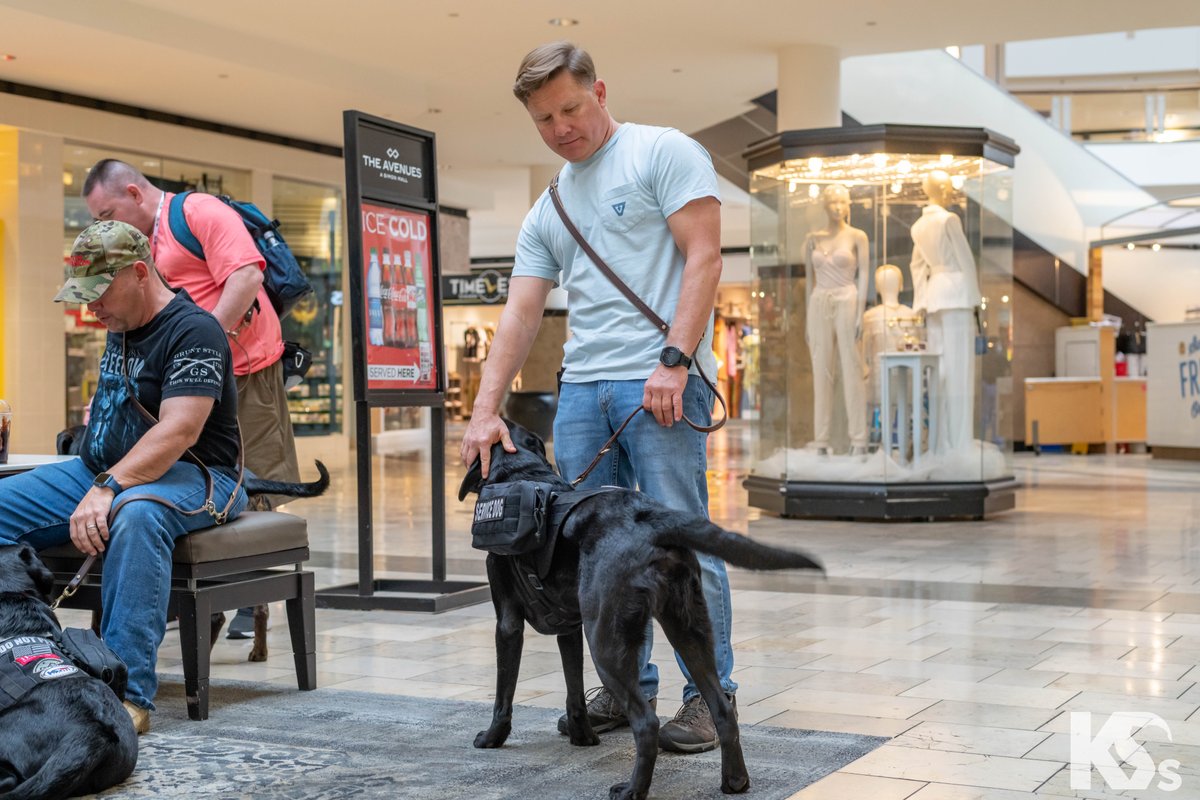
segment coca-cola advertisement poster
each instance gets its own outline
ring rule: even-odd
[[[366,373],[368,390],[438,390],[438,352],[434,342],[435,320],[431,227],[429,214],[363,202],[361,206],[361,234],[363,306],[366,310]]]

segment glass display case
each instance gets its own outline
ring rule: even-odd
[[[1012,236],[1012,165],[1019,148],[1010,140],[986,129],[877,125],[873,126],[783,132],[749,148],[753,292],[759,306],[760,346],[758,385],[761,413],[755,427],[751,475],[746,482],[751,504],[787,516],[906,518],[978,517],[1013,507],[1015,484],[1011,476]]]

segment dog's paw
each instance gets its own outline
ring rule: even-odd
[[[629,783],[621,783],[610,786],[610,800],[644,800],[647,796],[646,792],[639,793],[635,793],[632,789]]]
[[[267,659],[267,650],[265,646],[259,647],[256,643],[252,648],[248,656],[248,662],[265,662]]]
[[[502,747],[511,731],[511,726],[505,725],[504,726],[492,727],[478,733],[473,744],[475,748],[482,749],[490,749]]]
[[[750,780],[748,775],[743,774],[741,775],[728,777],[723,779],[721,787],[722,792],[726,794],[737,794],[746,792],[750,786]]]
[[[589,728],[587,731],[579,733],[569,733],[569,742],[574,746],[595,746],[600,744],[600,738]]]

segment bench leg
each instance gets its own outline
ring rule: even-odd
[[[298,596],[286,600],[286,610],[295,663],[298,688],[302,690],[316,690],[315,637],[315,580],[313,572],[303,571],[297,573],[298,589]]]
[[[189,718],[193,720],[204,720],[208,718],[211,634],[211,603],[207,594],[201,592],[196,594],[180,594],[179,601],[180,633],[185,682],[185,693]]]

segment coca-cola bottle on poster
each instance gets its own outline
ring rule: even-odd
[[[398,250],[394,259],[393,298],[395,319],[395,330],[396,348],[407,348],[407,344],[405,331],[406,291],[403,280],[402,256]]]
[[[381,280],[378,254],[376,248],[371,248],[367,276],[368,339],[371,345],[379,346],[383,345],[383,319],[381,297]]]
[[[430,379],[432,371],[432,351],[429,337],[428,316],[428,307],[426,293],[426,284],[421,255],[419,251],[415,254],[414,275],[414,290],[416,294],[416,318],[420,373],[420,380],[424,382]]]
[[[392,259],[389,249],[383,248],[380,297],[382,308],[382,341],[385,346],[394,346],[395,316],[395,309],[392,282]]]
[[[408,313],[409,335],[410,347],[417,347],[418,342],[416,289],[413,268],[413,261],[411,249],[404,252],[405,262],[405,269],[407,277],[406,284],[406,293],[404,299]]]

